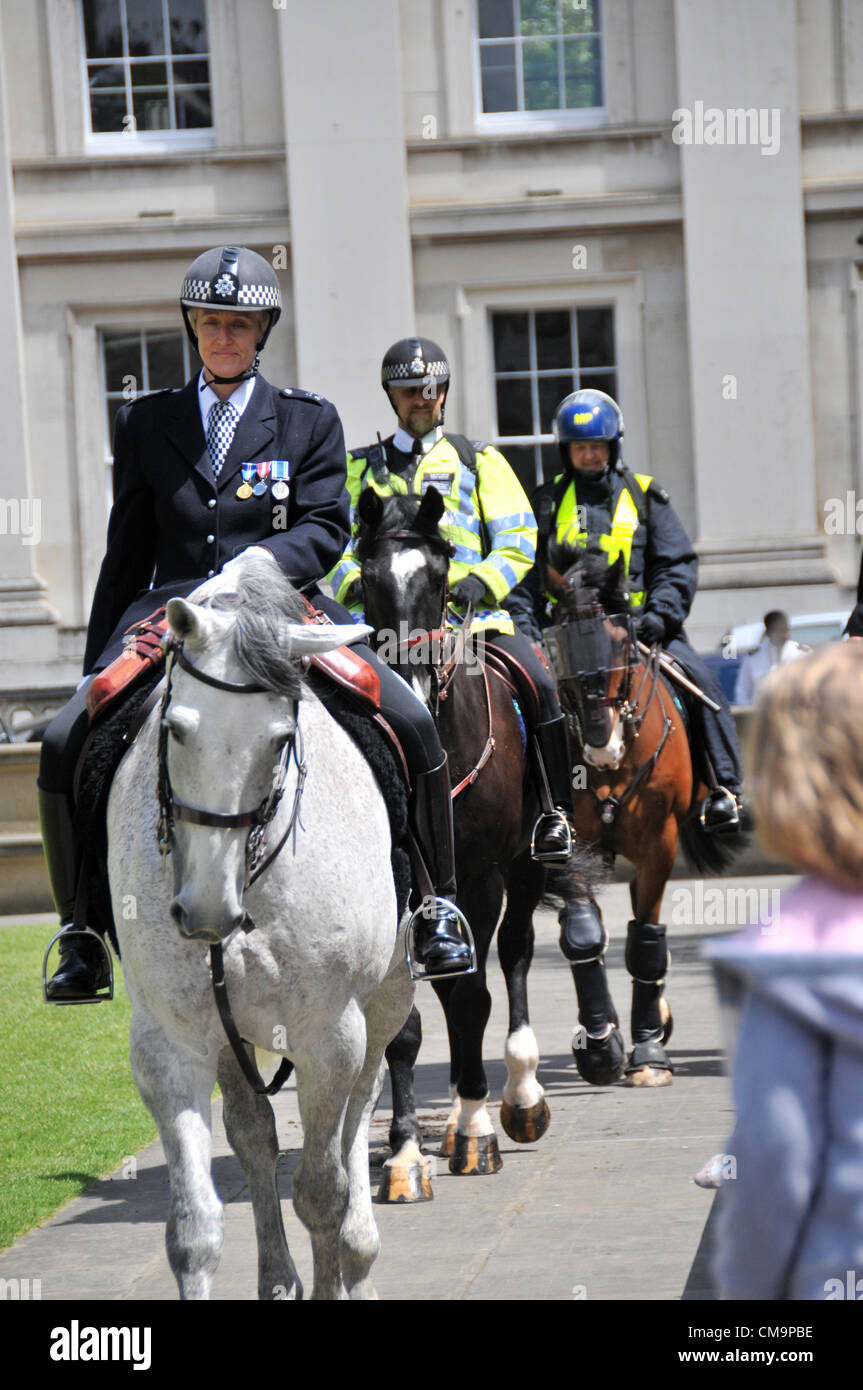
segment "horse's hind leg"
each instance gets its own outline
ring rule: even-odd
[[[211,1147],[210,1100],[215,1080],[215,1067],[210,1060],[199,1058],[173,1044],[160,1026],[137,1006],[133,1012],[130,1036],[130,1052],[133,1073],[142,1098],[156,1121],[168,1165],[171,1193],[166,1238],[167,1256],[183,1300],[208,1299],[212,1277],[219,1264],[223,1238],[223,1210],[210,1173]]]
[[[631,1024],[633,1047],[626,1069],[626,1085],[633,1087],[652,1087],[671,1084],[673,1068],[663,1045],[670,1037],[673,1021],[664,993],[667,960],[666,929],[659,921],[664,890],[673,866],[677,837],[676,822],[669,816],[662,839],[649,861],[638,864],[634,901],[634,917],[627,928],[626,966],[633,979]]]
[[[268,1097],[256,1093],[247,1081],[231,1049],[226,1046],[218,1056],[218,1080],[224,1099],[223,1116],[228,1139],[241,1165],[248,1184],[255,1223],[258,1252],[258,1297],[262,1300],[301,1299],[302,1286],[288,1249],[278,1192],[276,1168],[279,1149],[273,1111]]]
[[[517,1142],[530,1143],[542,1137],[550,1122],[550,1113],[543,1089],[536,1077],[539,1055],[538,1044],[529,1020],[527,996],[527,975],[533,957],[534,943],[533,913],[541,895],[545,874],[543,866],[531,860],[529,854],[522,854],[512,865],[508,881],[507,908],[498,932],[498,955],[507,986],[509,1009],[509,1023],[505,1049],[507,1076],[501,1107],[501,1124],[508,1136]]]

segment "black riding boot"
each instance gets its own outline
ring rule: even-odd
[[[412,978],[420,979],[472,972],[476,966],[475,951],[469,925],[454,903],[456,890],[452,804],[447,760],[445,755],[440,767],[413,776],[414,787],[410,808],[411,824],[436,897],[425,896],[422,904],[413,914],[407,928],[408,955]]]
[[[65,793],[48,792],[39,787],[38,794],[40,826],[52,893],[61,925],[68,934],[68,938],[61,937],[59,943],[60,959],[58,968],[45,989],[49,1002],[86,1002],[96,1000],[99,990],[110,985],[110,970],[105,948],[93,937],[76,933],[73,921],[81,858],[81,848],[74,830],[71,798]]]
[[[562,714],[555,719],[538,724],[535,729],[532,744],[534,770],[543,811],[534,827],[531,846],[531,856],[536,862],[566,863],[572,851],[573,838],[570,823],[573,811],[571,780],[571,760],[566,717]]]

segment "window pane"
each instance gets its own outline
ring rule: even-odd
[[[184,60],[173,63],[173,78],[176,85],[204,85],[209,84],[209,65],[207,59],[203,60]]]
[[[530,40],[523,43],[523,73],[525,110],[548,110],[559,109],[561,104],[558,74],[558,59],[559,41]]]
[[[142,131],[170,129],[170,124],[167,89],[156,91],[139,92],[134,97],[134,113],[137,129]]]
[[[522,35],[554,35],[558,33],[557,0],[521,0],[520,10],[521,18],[520,31]],[[572,0],[563,0],[564,9]]]
[[[175,124],[177,129],[208,128],[212,126],[211,98],[209,88],[175,88]]]
[[[119,65],[101,65],[88,65],[88,80],[90,89],[111,88],[124,91],[124,76],[123,67]]]
[[[120,0],[84,0],[84,18],[86,53],[89,58],[105,58],[122,56],[122,30],[120,10]]]
[[[564,40],[564,52],[566,103],[568,109],[601,106],[603,102],[602,80],[599,53],[599,39]]]
[[[514,9],[513,0],[479,0],[479,38],[508,37],[514,35]]]
[[[539,428],[539,433],[551,433],[554,415],[558,406],[564,397],[572,392],[574,388],[572,373],[565,376],[541,377],[538,382],[539,408],[540,413]]]
[[[204,0],[169,0],[171,52],[176,55],[187,53],[202,53],[208,49],[204,8]]]
[[[142,56],[153,54],[160,55],[166,53],[166,40],[162,18],[162,0],[126,0],[127,24],[130,56]]]
[[[140,345],[140,334],[136,332],[105,330],[103,335],[106,387],[109,392],[122,392],[127,385],[132,385],[134,389],[139,391],[143,389],[143,378]],[[124,377],[133,377],[133,382],[124,381]]]
[[[114,95],[94,94],[91,97],[91,116],[93,133],[120,132],[124,130],[123,120],[127,113],[125,95],[121,94]]]
[[[504,444],[498,446],[511,466],[526,492],[530,495],[536,484],[536,446],[513,446]]]
[[[483,112],[513,111],[518,109],[518,104],[514,44],[484,46],[481,51]]]
[[[563,24],[563,33],[568,34],[575,34],[598,31],[600,26],[599,5],[598,0],[584,0],[577,6],[570,0],[563,0],[562,8]]]
[[[612,310],[607,308],[591,308],[577,310],[577,328],[579,363],[582,369],[611,367],[615,362],[615,355]]]
[[[571,337],[571,317],[569,311],[536,312],[536,333],[538,366],[540,370],[564,367],[570,368],[573,364],[573,355]]]
[[[531,383],[529,378],[509,378],[496,382],[498,432],[501,436],[522,435],[530,435],[534,433],[531,395]]]
[[[167,68],[165,63],[132,63],[130,67],[133,88],[142,87],[156,87],[167,88]]]
[[[542,481],[550,480],[557,476],[564,468],[558,444],[544,444],[540,446]]]
[[[146,344],[150,390],[156,390],[183,385],[185,378],[183,355],[183,338],[181,333],[172,330],[161,332],[152,330],[146,334]]]
[[[580,376],[579,385],[580,389],[592,388],[603,391],[617,401],[617,383],[616,372],[612,370],[608,372],[583,372]]]
[[[108,447],[110,452],[113,446],[114,428],[117,413],[122,406],[128,402],[121,398],[115,398],[108,399],[107,405],[108,411]]]
[[[530,370],[529,330],[529,318],[526,312],[501,313],[492,314],[495,370],[499,372]]]

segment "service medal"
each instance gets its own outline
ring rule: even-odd
[[[248,482],[244,482],[237,488],[236,493],[237,498],[245,500],[253,495],[253,489]]]
[[[281,480],[277,480],[272,487],[272,496],[278,500],[282,500],[289,495],[289,488],[287,483]]]

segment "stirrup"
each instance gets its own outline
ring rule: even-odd
[[[67,923],[59,929],[50,940],[44,953],[42,965],[42,977],[43,1001],[48,1004],[57,1005],[73,1005],[109,1002],[113,999],[114,985],[114,975],[111,954],[102,936],[89,927],[77,928]],[[101,987],[101,992],[79,998],[50,998],[47,991],[48,987],[47,968],[49,955],[54,945],[60,937],[92,936],[98,943],[104,955],[108,974],[108,984]]]
[[[420,906],[412,913],[405,932],[405,953],[411,979],[415,981],[453,977],[475,973],[477,969],[477,959],[476,948],[472,932],[465,916],[455,904],[447,898],[426,896]],[[456,970],[431,970],[416,958],[415,936],[419,918],[426,922],[453,917],[457,924],[459,933],[470,950],[470,965],[466,968],[460,967]]]
[[[571,855],[573,847],[573,837],[572,830],[566,815],[563,811],[557,810],[541,814],[534,825],[531,838],[530,853],[533,860],[540,863],[566,863]],[[536,847],[537,839],[541,839],[544,834],[554,826],[558,826],[562,822],[566,830],[566,842],[564,847],[554,850],[538,851]]]
[[[702,804],[699,817],[700,826],[707,833],[720,833],[733,831],[740,828],[741,824],[740,808],[737,797],[727,788],[718,784],[709,791]],[[709,825],[706,818],[709,804],[711,800],[720,795],[727,797],[733,807],[733,816],[714,826]]]

